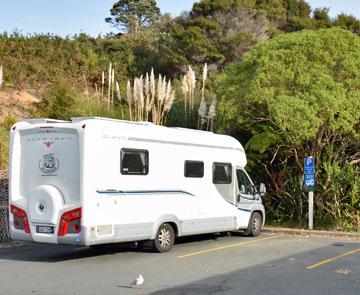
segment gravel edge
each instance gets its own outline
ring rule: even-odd
[[[10,241],[8,242],[4,242],[0,243],[0,249],[10,249],[22,247],[32,245],[30,244],[34,244],[32,242],[20,241]]]
[[[338,238],[351,239],[360,240],[360,233],[346,232],[327,231],[323,230],[318,230],[296,229],[288,228],[276,227],[265,227],[261,230],[266,233],[288,234],[296,235],[311,236],[323,237],[334,238]]]

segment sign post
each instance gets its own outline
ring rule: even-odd
[[[315,175],[315,160],[313,157],[309,157],[304,159],[304,187],[308,192],[308,202],[309,210],[308,215],[309,229],[312,230],[313,228],[313,193],[315,189],[315,182],[316,184]]]
[[[309,221],[309,229],[312,230],[313,228],[313,191],[309,191],[308,195],[309,209],[309,218],[308,223]]]

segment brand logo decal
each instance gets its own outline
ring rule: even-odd
[[[45,154],[39,162],[39,168],[43,173],[48,174],[52,174],[56,172],[59,168],[59,160],[55,158],[56,157],[52,154],[47,154],[46,156]]]
[[[43,212],[45,208],[45,203],[42,201],[41,201],[38,207],[41,213],[42,212]]]
[[[58,142],[63,142],[74,141],[76,137],[72,136],[59,135],[57,136],[35,136],[27,137],[26,141],[31,143],[40,142],[46,146],[52,147],[51,146],[54,144]]]
[[[43,143],[48,149],[52,147],[51,146],[55,143],[51,141],[48,141]]]

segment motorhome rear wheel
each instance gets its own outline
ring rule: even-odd
[[[159,229],[155,239],[154,242],[153,250],[160,253],[166,252],[170,251],[174,244],[175,240],[175,232],[173,228],[170,224],[166,223],[161,225]]]

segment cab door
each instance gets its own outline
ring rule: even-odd
[[[235,203],[237,210],[236,216],[237,224],[237,228],[247,228],[251,215],[253,209],[253,205],[259,200],[259,196],[255,192],[253,183],[250,178],[246,172],[243,168],[237,167],[235,172],[236,176],[235,183]]]
[[[238,168],[236,169],[237,193],[237,206],[240,206],[252,203],[259,200],[259,197],[250,178],[246,172],[243,168]]]

